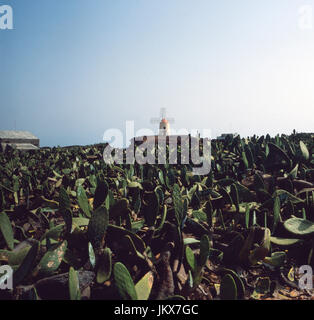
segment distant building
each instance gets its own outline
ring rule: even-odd
[[[0,131],[0,142],[1,148],[4,152],[8,145],[14,149],[27,151],[28,150],[34,150],[39,149],[40,139],[35,136],[31,133],[27,131]]]
[[[131,139],[131,145],[138,146],[145,142],[152,143],[156,145],[168,145],[172,143],[176,145],[180,145],[184,143],[189,143],[190,147],[192,142],[195,147],[198,143],[202,144],[203,140],[198,133],[198,137],[194,137],[189,134],[187,135],[171,135],[170,124],[174,120],[169,120],[162,116],[159,125],[159,134],[157,135],[135,137]],[[152,123],[156,123],[157,119],[153,119]]]

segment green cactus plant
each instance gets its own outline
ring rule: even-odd
[[[80,288],[79,284],[79,280],[78,275],[76,271],[73,267],[70,267],[69,274],[69,292],[70,300],[80,300],[81,298]]]
[[[178,226],[181,226],[185,215],[184,209],[184,205],[180,189],[178,185],[179,184],[174,184],[172,192],[172,196],[174,205],[175,215]]]
[[[156,192],[152,192],[154,193],[149,194],[146,199],[148,203],[147,204],[144,208],[144,215],[145,221],[148,227],[150,227],[155,226],[157,217],[159,213],[159,197],[157,193]]]
[[[14,248],[14,236],[12,226],[10,220],[5,212],[1,212],[3,213],[0,213],[0,229],[9,249],[13,250]]]
[[[32,270],[36,260],[40,245],[38,241],[35,241],[31,248],[28,252],[23,261],[14,273],[13,276],[13,281],[14,287],[20,284],[24,279],[24,278],[28,276]]]
[[[103,283],[110,279],[112,271],[112,253],[110,248],[106,248],[99,257],[98,262],[97,279],[96,277],[97,283]]]
[[[94,249],[96,250],[102,247],[103,238],[104,238],[106,230],[108,226],[109,219],[109,215],[107,210],[105,206],[101,206],[94,211],[88,225],[88,238],[89,240],[92,244]]]
[[[240,300],[245,298],[245,287],[243,282],[239,275],[234,271],[232,269],[222,268],[220,271],[220,272],[224,277],[226,274],[230,274],[232,276],[234,281],[236,285],[237,291],[237,299],[239,299]]]
[[[284,224],[285,229],[295,236],[300,237],[305,237],[310,236],[310,237],[314,236],[314,223],[311,221],[305,219],[294,217],[285,221]]]
[[[87,198],[86,193],[83,187],[83,186],[79,185],[77,189],[77,199],[80,207],[86,216],[89,218],[91,217],[91,210],[90,205]]]
[[[54,273],[59,267],[62,261],[62,260],[67,248],[67,242],[66,240],[61,243],[53,246],[47,251],[40,261],[37,267],[37,271],[38,271],[40,275],[47,276],[48,276]]]
[[[137,295],[137,299],[140,300],[148,300],[149,296],[150,296],[154,281],[154,277],[152,272],[150,271],[147,273],[136,283],[135,288]]]
[[[197,257],[189,246],[186,246],[185,254],[186,260],[191,270],[191,272],[193,280],[193,288],[197,287],[200,283],[202,279],[204,266],[205,266],[209,255],[210,247],[210,243],[209,238],[207,235],[203,235],[200,241],[200,253]]]
[[[104,204],[107,197],[109,188],[108,184],[105,180],[102,180],[98,181],[94,196],[93,207],[95,211],[98,207],[99,207]]]
[[[237,300],[238,293],[237,291],[237,287],[234,279],[232,275],[228,273],[222,278],[220,286],[220,296],[221,300]]]
[[[125,265],[120,262],[116,262],[113,269],[115,283],[117,288],[120,295],[123,300],[137,300],[138,297],[137,294],[134,283],[130,274],[128,270],[125,266]]]

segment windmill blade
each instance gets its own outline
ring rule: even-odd
[[[166,115],[166,108],[161,108],[160,111],[160,118],[151,118],[150,123],[154,124],[161,123],[159,122],[163,119],[165,119],[170,123],[174,123],[174,118],[167,118]]]
[[[166,115],[166,108],[161,108],[160,113],[161,115],[161,119],[165,119],[170,123],[174,123],[175,119],[174,121],[174,118],[168,118]]]
[[[166,108],[161,108],[160,111],[160,115],[161,119],[167,118],[166,117]]]

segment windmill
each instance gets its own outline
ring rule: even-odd
[[[174,118],[170,118],[166,119],[166,108],[161,108],[160,111],[160,118],[152,118],[151,121],[152,124],[158,124],[159,122],[159,135],[165,136],[170,135],[170,123],[174,123]]]

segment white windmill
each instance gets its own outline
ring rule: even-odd
[[[156,124],[159,123],[159,135],[162,136],[166,136],[170,135],[170,123],[174,123],[174,118],[167,118],[166,120],[166,108],[161,108],[160,111],[160,118],[152,118],[151,121],[152,124]]]

